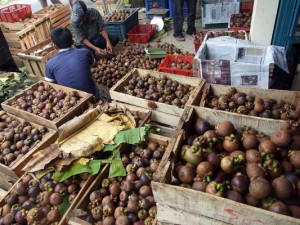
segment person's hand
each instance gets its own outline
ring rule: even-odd
[[[102,48],[96,48],[95,50],[95,54],[99,56],[104,56],[108,53],[106,51],[101,49]]]
[[[113,47],[111,43],[110,42],[109,40],[106,45],[106,46],[108,53],[112,54],[113,52]]]

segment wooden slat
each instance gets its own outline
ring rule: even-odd
[[[157,220],[160,222],[157,224],[162,224],[167,225],[165,224],[192,225],[227,225],[229,224],[218,220],[217,220],[196,214],[181,210],[178,209],[167,205],[161,204],[157,204]]]
[[[256,224],[271,225],[275,224],[296,225],[300,224],[300,220],[292,217],[278,214],[265,210],[239,203],[223,198],[194,190],[176,186],[154,182],[151,182],[154,197],[158,204],[162,203],[183,212],[187,212],[208,217],[213,219],[229,223],[234,225],[247,224]],[[163,218],[159,218],[160,221]]]

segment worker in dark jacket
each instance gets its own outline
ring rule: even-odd
[[[118,43],[118,37],[113,35],[109,35],[103,26],[103,20],[101,15],[97,9],[91,8],[87,8],[83,1],[78,1],[72,5],[72,10],[71,23],[70,23],[73,33],[75,40],[75,45],[79,48],[83,47],[88,49],[94,53],[97,58],[105,55],[108,53],[113,53],[113,46]]]
[[[46,72],[45,80],[49,82],[55,82],[60,85],[65,86],[83,91],[90,93],[94,95],[96,101],[100,100],[100,95],[99,90],[96,85],[93,79],[90,67],[94,64],[95,60],[92,55],[87,49],[83,48],[82,49],[72,48],[73,41],[71,32],[67,28],[59,27],[54,29],[51,33],[51,39],[55,46],[59,51],[56,55],[49,59],[46,64]]]

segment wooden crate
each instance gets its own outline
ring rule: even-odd
[[[250,117],[246,118],[240,118],[235,115],[225,114],[221,111],[211,110],[205,108],[195,107],[191,108],[187,107],[185,117],[181,119],[185,122],[178,127],[182,129],[176,137],[174,147],[170,152],[166,153],[166,158],[169,158],[173,155],[172,159],[165,164],[165,167],[159,167],[157,171],[156,182],[152,181],[152,186],[154,197],[158,207],[157,220],[162,223],[179,224],[188,224],[192,225],[197,224],[232,224],[236,225],[245,224],[278,224],[295,225],[300,223],[300,219],[278,214],[265,210],[240,203],[235,202],[230,200],[194,190],[168,184],[172,179],[173,162],[176,162],[179,156],[181,147],[184,143],[185,138],[190,131],[190,127],[192,127],[196,118],[201,118],[208,121],[213,124],[227,120],[231,121],[238,130],[244,125],[250,126],[269,135],[271,132],[280,128],[280,124],[270,123],[266,121]]]
[[[200,98],[201,90],[204,85],[204,80],[197,78],[191,77],[179,76],[172,74],[158,72],[140,69],[133,69],[126,75],[115,84],[110,90],[111,98],[117,101],[123,102],[145,108],[150,109],[154,111],[158,111],[178,117],[182,115],[184,109],[180,108],[176,106],[147,100],[126,94],[123,93],[124,86],[126,86],[131,78],[134,74],[138,74],[140,76],[145,76],[149,74],[150,76],[158,78],[162,75],[164,75],[168,78],[177,81],[181,84],[186,84],[195,87],[195,89],[191,95],[186,105],[193,104],[196,100]]]
[[[51,39],[47,39],[39,44],[17,54],[23,61],[25,65],[28,72],[28,73],[33,74],[41,78],[45,78],[45,65],[48,60],[58,52],[58,50],[52,45],[50,44],[52,43]],[[46,55],[42,56],[38,56],[34,53],[37,51],[42,49],[46,49],[44,50],[48,52]],[[47,49],[44,48],[47,47]]]
[[[94,176],[89,176],[89,177],[86,181],[84,185],[80,190],[74,199],[72,203],[69,207],[68,209],[62,217],[60,221],[57,223],[54,224],[61,225],[66,225],[65,220],[66,222],[66,217],[67,215],[81,199],[81,198],[90,186],[91,184],[94,180],[96,175],[92,175]],[[14,191],[14,187],[15,187],[17,183],[19,183],[26,174],[23,175],[23,176],[18,179],[15,183],[7,192],[5,196],[1,199],[0,203],[0,207],[4,206],[5,204],[5,197],[10,195]]]
[[[58,137],[58,132],[54,130],[50,129],[49,129],[47,133],[44,135],[42,140],[31,148],[21,159],[17,159],[9,166],[3,165],[5,164],[0,164],[0,187],[6,190],[8,190],[17,180],[20,177],[24,174],[24,171],[22,171],[23,167],[30,161],[34,153],[47,147],[54,143]],[[24,122],[24,120],[5,112],[2,112],[1,116],[2,115],[6,114],[15,118],[22,122]],[[41,128],[42,126],[32,122],[30,122],[31,125],[37,128]]]
[[[267,89],[250,88],[244,87],[233,87],[238,91],[236,92],[240,92],[254,96],[257,96],[261,98],[268,98],[276,100],[283,100],[287,102],[288,103],[295,105],[297,110],[299,110],[300,108],[300,92],[294,91],[281,90]],[[205,102],[205,100],[210,93],[212,93],[216,96],[218,96],[225,95],[229,87],[230,86],[222,85],[210,84],[206,83],[204,88],[200,103],[198,101],[195,105],[203,107],[206,107]]]
[[[90,193],[98,189],[101,185],[101,183],[103,179],[108,177],[109,171],[109,167],[107,164],[102,171],[97,176],[93,182],[90,186],[82,196],[80,201],[78,202],[74,208],[75,211],[81,210],[86,211],[88,206]],[[148,138],[150,140],[152,140],[158,142],[158,143],[163,145],[167,145],[167,150],[168,148],[172,149],[173,144],[169,138],[157,135],[150,134]],[[66,221],[64,221],[68,224],[79,225],[79,224],[86,225],[91,225],[91,224],[77,217],[73,217],[72,214],[74,213],[70,212],[70,214],[66,216]],[[164,155],[161,161],[165,159],[165,155]]]
[[[19,22],[15,23],[0,23],[1,28],[5,38],[11,50],[13,55],[20,49],[19,53],[21,50],[25,50],[35,46],[36,45],[50,38],[50,22],[47,16],[41,16],[41,18],[36,21],[32,24],[30,25]]]
[[[49,20],[50,20],[51,30],[57,27],[68,27],[70,23],[71,13],[70,7],[69,5],[57,4],[52,4],[34,13],[33,15],[44,15],[48,16]]]
[[[56,130],[58,130],[58,127],[70,120],[76,116],[80,115],[83,112],[88,109],[90,100],[92,99],[92,95],[88,93],[59,85],[42,81],[32,85],[23,91],[23,93],[18,94],[7,100],[2,103],[1,104],[2,108],[6,111],[10,113],[26,120],[34,122],[38,124],[43,125],[49,128]],[[15,99],[25,95],[26,90],[34,90],[42,83],[46,84],[52,87],[56,90],[62,90],[67,93],[69,93],[72,91],[77,91],[77,92],[81,98],[81,100],[73,107],[68,110],[68,112],[61,117],[60,118],[56,118],[52,121],[26,111],[17,109],[15,107],[11,106],[11,104]]]

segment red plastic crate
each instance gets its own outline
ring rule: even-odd
[[[31,5],[27,4],[14,4],[0,9],[0,21],[3,22],[18,22],[28,17],[31,17],[32,13],[31,9]]]
[[[188,76],[193,77],[193,72],[192,65],[194,57],[195,56],[178,55],[168,54],[163,60],[160,65],[159,70],[159,71],[164,72],[180,75]],[[169,65],[171,63],[176,63],[180,60],[184,61],[182,62],[187,62],[191,65],[191,69],[186,69],[170,68]]]
[[[143,44],[147,43],[153,38],[156,33],[156,26],[151,24],[137,24],[134,28],[130,30],[127,34],[129,41],[133,43],[139,43]]]
[[[247,12],[252,13],[253,9],[254,2],[241,2],[241,12]]]
[[[196,41],[194,41],[194,47],[196,54],[197,52],[200,47],[202,43],[200,43]]]

